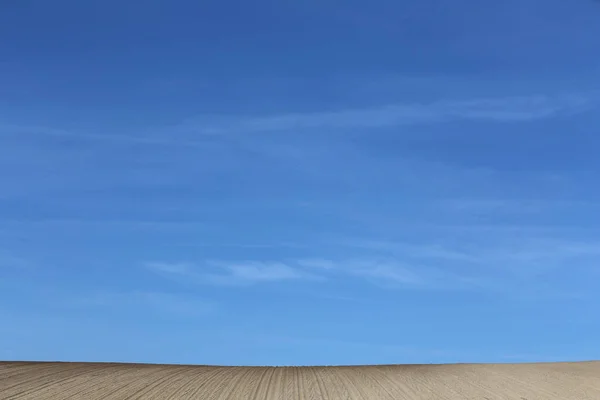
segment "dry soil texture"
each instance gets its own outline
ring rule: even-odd
[[[139,399],[186,399],[311,400],[326,399],[330,400],[421,399],[441,400],[446,399],[503,399],[530,400],[553,399],[571,400],[600,399],[600,362],[505,365],[417,365],[330,367],[230,367],[81,363],[37,363],[12,362],[0,364],[0,400],[27,399],[83,399],[87,400],[102,399],[134,400]]]

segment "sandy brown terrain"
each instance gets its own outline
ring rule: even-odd
[[[335,367],[230,367],[81,363],[39,363],[9,362],[0,364],[0,400],[27,399],[85,400],[104,399],[134,400],[139,399],[174,400],[179,399],[318,400],[432,399],[526,400],[561,399],[566,400],[600,399],[600,362],[563,363],[504,365],[414,365]]]

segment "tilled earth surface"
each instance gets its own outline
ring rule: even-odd
[[[572,400],[600,400],[600,362],[529,364],[489,364],[357,366],[339,367],[233,367],[85,363],[42,363],[9,362],[0,364],[0,400],[68,399],[103,400],[113,399],[126,400],[156,399],[165,400],[200,399],[205,400],[322,400],[371,400],[382,399],[393,400],[412,399],[531,400],[553,399]]]

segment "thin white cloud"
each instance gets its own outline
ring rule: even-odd
[[[541,275],[557,271],[567,273],[576,270],[588,270],[597,266],[600,261],[600,242],[585,241],[557,238],[536,238],[522,239],[506,240],[502,243],[481,245],[470,250],[480,265],[502,270],[522,279],[536,279]]]
[[[404,267],[389,263],[378,263],[373,265],[364,265],[360,268],[356,268],[350,271],[350,272],[360,276],[377,279],[378,281],[387,282],[392,282],[396,284],[411,285],[416,285],[427,284],[424,278],[411,268]]]
[[[450,244],[436,243],[413,243],[398,241],[349,239],[332,242],[337,245],[377,251],[383,251],[396,256],[404,255],[415,259],[433,259],[450,261],[477,262],[485,262],[493,258],[502,257],[502,261],[525,262],[538,262],[552,260],[563,260],[575,257],[600,256],[600,242],[562,238],[542,237],[529,236],[525,238],[506,237],[507,232],[500,225],[498,233],[503,237],[498,237],[492,232],[488,238],[474,238],[469,242],[457,247]],[[493,226],[488,226],[489,231],[494,230]]]
[[[0,132],[17,136],[22,135],[36,135],[83,140],[99,141],[145,145],[200,147],[204,148],[211,143],[204,140],[189,140],[178,135],[172,135],[173,132],[157,132],[132,135],[104,133],[91,133],[83,131],[72,131],[64,129],[42,126],[34,126],[11,124],[2,124],[0,127]],[[206,134],[210,133],[207,128]]]
[[[264,116],[253,116],[233,115],[217,117],[213,116],[206,116],[190,119],[174,126],[155,128],[152,133],[132,135],[79,132],[49,127],[8,124],[0,124],[0,132],[21,135],[41,135],[79,139],[129,143],[144,145],[180,146],[191,147],[206,147],[214,144],[211,137],[237,133],[270,132],[283,132],[292,130],[366,128],[374,128],[406,125],[436,123],[460,120],[468,120],[498,122],[515,122],[530,121],[583,112],[597,106],[594,92],[581,94],[545,95],[526,95],[522,96],[440,100],[427,103],[396,103],[374,107],[300,113],[293,112]]]
[[[600,202],[577,200],[532,199],[474,198],[455,198],[436,201],[439,206],[455,212],[473,213],[494,212],[523,213],[559,212],[571,209],[592,208],[596,208],[600,207]]]
[[[206,284],[240,286],[298,280],[319,280],[319,276],[291,265],[281,262],[243,261],[239,262],[223,261],[211,261],[200,264],[152,262],[146,263],[145,267],[163,276],[182,281]]]
[[[315,258],[313,259],[302,259],[295,262],[300,266],[308,268],[312,268],[326,270],[333,270],[337,268],[336,263],[330,260],[320,259]]]
[[[318,270],[324,273],[365,279],[379,286],[430,287],[434,287],[436,278],[434,270],[423,266],[405,264],[391,259],[311,259],[301,260],[303,259],[293,262],[297,265]]]
[[[409,103],[391,104],[379,107],[307,113],[291,113],[262,117],[231,119],[211,128],[212,132],[228,133],[233,132],[247,133],[254,132],[267,132],[324,128],[372,128],[414,124],[435,123],[457,120],[477,120],[495,122],[512,122],[529,121],[582,112],[594,106],[593,99],[584,95],[568,95],[556,96],[535,95],[515,97],[484,98],[465,100],[444,100],[428,103]]]
[[[80,229],[84,228],[88,229],[109,228],[130,229],[148,231],[156,230],[160,231],[173,229],[174,230],[193,230],[206,228],[212,226],[202,221],[198,221],[188,220],[184,221],[180,220],[175,221],[163,220],[154,220],[150,219],[146,220],[136,220],[90,219],[74,218],[64,219],[44,218],[10,219],[6,218],[0,223],[4,226],[11,227],[23,227],[40,229],[46,227],[66,229]]]
[[[416,283],[420,283],[425,287],[444,289],[476,290],[534,299],[565,298],[584,298],[591,288],[580,286],[585,280],[584,276],[598,276],[597,266],[600,261],[600,242],[587,240],[561,237],[536,237],[529,235],[515,235],[501,230],[496,232],[491,231],[484,235],[442,239],[437,243],[415,243],[368,240],[349,240],[335,242],[342,246],[366,254],[384,255],[397,262],[390,265],[425,265],[418,268],[413,267],[403,270],[385,268],[363,269],[363,273],[372,274],[377,273],[384,279],[387,273],[390,281],[400,281],[397,277],[402,278],[406,270]],[[574,274],[567,280],[560,279],[566,274]]]
[[[221,265],[221,267],[229,273],[229,275],[241,280],[256,281],[272,281],[294,279],[302,277],[302,274],[297,270],[283,263],[267,263],[251,262],[249,263]]]
[[[295,258],[269,262],[259,260],[238,262],[224,261],[195,264],[181,263],[147,263],[146,267],[163,276],[183,282],[191,283],[237,286],[295,281],[335,281],[352,279],[386,288],[400,288],[420,290],[463,291],[474,291],[540,299],[549,298],[573,297],[577,280],[566,286],[555,279],[540,281],[539,276],[556,276],[575,269],[588,274],[600,259],[600,243],[567,239],[507,237],[503,231],[500,236],[480,237],[468,239],[449,239],[437,243],[421,242],[414,243],[371,240],[349,240],[336,242],[334,253],[343,253],[351,249],[352,257]]]
[[[454,275],[449,271],[445,272],[427,265],[405,263],[388,257],[380,259],[333,259],[319,258],[286,260],[279,262],[249,261],[239,262],[221,261],[196,264],[190,263],[173,263],[153,262],[144,264],[146,268],[159,275],[182,283],[207,284],[223,286],[243,286],[294,281],[323,282],[333,279],[359,279],[377,286],[391,288],[418,288],[430,290],[453,290],[459,288],[476,288],[482,284],[476,277],[463,275]]]
[[[200,248],[229,248],[252,249],[267,249],[290,248],[304,248],[308,246],[307,244],[298,243],[292,242],[279,242],[275,241],[270,243],[256,243],[234,242],[217,242],[195,243],[180,243],[176,245],[183,247]]]
[[[188,275],[193,273],[193,265],[188,263],[176,263],[154,262],[150,262],[145,264],[146,267],[156,272],[160,273],[178,275]]]
[[[477,260],[470,254],[462,250],[449,248],[438,244],[419,244],[381,240],[338,240],[334,242],[339,245],[359,248],[367,250],[385,252],[396,255],[402,255],[420,259],[438,260],[438,259],[468,262],[472,262]]]

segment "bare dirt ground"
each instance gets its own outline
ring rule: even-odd
[[[231,367],[82,363],[42,363],[9,362],[0,364],[0,400],[28,399],[84,400],[107,399],[132,400],[150,399],[171,400],[195,399],[210,400],[321,400],[369,400],[384,399],[393,400],[442,399],[499,400],[531,400],[554,399],[571,400],[600,399],[600,362],[529,364],[489,364],[364,366],[348,367]]]

